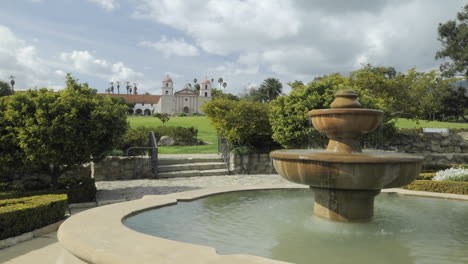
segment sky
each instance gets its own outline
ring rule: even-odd
[[[68,73],[103,93],[112,81],[137,83],[139,93],[160,94],[161,81],[168,74],[173,79],[176,90],[182,89],[187,82],[223,77],[227,84],[225,92],[236,94],[245,92],[247,88],[258,86],[265,78],[274,77],[284,83],[284,93],[290,90],[286,83],[296,80],[308,82],[321,75],[339,72],[346,75],[368,63],[377,66],[387,66],[403,72],[413,67],[420,71],[436,70],[442,61],[434,59],[436,51],[443,48],[437,38],[437,25],[455,18],[466,2],[455,0],[446,1],[434,0],[202,0],[3,0],[0,12],[0,80],[7,81],[10,75],[15,76],[15,89],[21,90],[46,87],[57,90],[64,88],[64,75]]]

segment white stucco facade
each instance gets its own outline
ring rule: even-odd
[[[162,82],[160,90],[160,95],[146,95],[124,94],[102,94],[114,97],[120,97],[129,103],[134,103],[133,109],[129,111],[130,114],[141,115],[151,115],[155,113],[166,113],[172,115],[183,113],[189,114],[198,113],[202,114],[201,107],[204,103],[212,98],[211,91],[211,82],[208,80],[203,80],[200,86],[200,92],[193,88],[187,83],[183,89],[174,92],[174,84],[171,78],[168,75]]]
[[[198,113],[202,113],[201,108],[204,102],[211,99],[211,84],[209,80],[203,80],[200,86],[200,92],[193,88],[188,84],[181,90],[174,92],[173,83],[172,79],[170,77],[166,77],[162,82],[161,93],[159,105],[157,112],[162,113],[174,114],[183,113],[189,114]]]

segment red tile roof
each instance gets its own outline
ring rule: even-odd
[[[159,103],[160,97],[160,95],[144,95],[124,94],[110,94],[102,93],[99,95],[115,97],[119,97],[124,98],[126,102],[135,103],[151,103],[155,104]]]

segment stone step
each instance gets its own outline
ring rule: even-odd
[[[213,170],[192,170],[180,171],[164,172],[158,173],[158,177],[161,178],[166,178],[185,177],[190,177],[211,176],[220,176],[227,175],[228,173],[227,169],[215,169]]]
[[[167,172],[178,171],[199,170],[209,170],[220,169],[224,169],[226,166],[224,162],[203,162],[199,163],[184,163],[180,164],[160,165],[158,167],[158,172]]]
[[[192,157],[172,158],[158,157],[158,164],[161,165],[179,164],[192,163],[202,163],[207,162],[205,163],[220,162],[224,162],[223,158],[222,157],[218,157],[214,156],[216,157]]]

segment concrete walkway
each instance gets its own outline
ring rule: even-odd
[[[127,200],[139,199],[145,195],[154,194],[165,194],[209,187],[248,186],[281,184],[287,187],[297,185],[283,179],[278,175],[231,175],[227,176],[216,176],[166,179],[154,180],[134,180],[122,181],[100,182],[96,183],[98,189],[97,198],[98,203],[109,203]],[[43,236],[0,250],[0,263],[17,264],[50,264],[54,263],[59,264],[63,264],[62,255],[62,250],[64,250],[58,242],[56,232],[53,232]],[[71,210],[72,215],[87,209],[85,208],[76,208]]]

